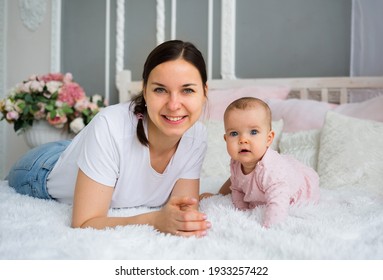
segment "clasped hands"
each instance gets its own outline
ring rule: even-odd
[[[188,237],[192,236],[201,237],[205,236],[207,234],[207,230],[211,227],[211,223],[207,219],[207,215],[198,211],[198,200],[190,197],[171,197],[164,207],[158,211],[154,226],[159,231],[179,236]]]

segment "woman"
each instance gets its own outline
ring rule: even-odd
[[[174,40],[158,45],[149,55],[145,63],[143,73],[143,90],[131,103],[117,104],[103,109],[71,142],[64,141],[45,144],[30,151],[12,168],[8,176],[9,185],[19,192],[33,196],[73,204],[72,227],[79,228],[91,227],[97,229],[134,224],[149,224],[161,232],[184,236],[204,236],[210,226],[205,214],[198,212],[199,176],[207,145],[205,128],[198,121],[206,104],[207,84],[206,68],[202,53],[191,43]],[[108,208],[136,207],[138,206],[158,207],[163,206],[160,210],[129,217],[108,217]]]

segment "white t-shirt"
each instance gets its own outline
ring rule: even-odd
[[[151,166],[150,161],[149,148],[141,144],[136,135],[137,119],[129,108],[130,103],[122,103],[106,107],[97,114],[91,122],[73,139],[71,143],[63,153],[48,177],[47,186],[49,194],[58,201],[72,204],[77,174],[79,168],[90,178],[102,184],[115,188],[110,207],[117,208],[143,206],[154,207],[163,205],[168,198],[177,180],[181,178],[186,179],[198,179],[199,177],[207,147],[207,134],[204,125],[198,122],[187,131],[181,139],[176,152],[162,174],[155,171]],[[147,124],[145,120],[144,125],[147,134]]]

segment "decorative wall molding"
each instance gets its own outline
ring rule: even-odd
[[[6,83],[6,69],[7,65],[6,60],[6,52],[7,20],[7,0],[0,0],[0,99],[4,98],[7,94]],[[7,142],[6,135],[7,124],[4,120],[0,124],[0,179],[3,179],[5,175],[6,155]]]
[[[236,0],[222,0],[221,34],[221,73],[222,79],[236,79],[235,74],[235,41],[236,7]]]
[[[125,1],[123,0],[117,0],[117,9],[116,30],[116,74],[124,69],[124,45],[125,37],[124,33],[125,15]]]
[[[157,16],[156,23],[156,35],[157,45],[158,45],[165,41],[165,5],[164,0],[157,0],[156,3],[156,18]]]
[[[176,39],[176,11],[177,9],[176,0],[172,0],[171,3],[171,38],[172,40]]]
[[[53,73],[62,71],[61,70],[61,18],[62,0],[52,0],[51,15],[51,68],[50,66],[52,74]]]
[[[47,8],[47,4],[46,0],[19,0],[19,7],[21,19],[23,23],[29,30],[33,32],[36,31],[44,19],[46,12]]]
[[[214,25],[213,27],[214,11],[213,0],[209,0],[208,5],[208,44],[207,63],[207,74],[208,80],[212,79],[213,63],[213,35]]]
[[[105,95],[104,96],[106,100],[110,100],[110,4],[110,0],[106,0],[105,25],[105,87],[104,91]]]

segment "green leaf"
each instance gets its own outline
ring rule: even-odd
[[[45,107],[46,110],[50,112],[53,110],[54,110],[54,106],[50,105],[52,104],[47,104]]]
[[[24,94],[24,100],[29,103],[33,102],[33,98],[30,94],[26,94],[25,96]]]

